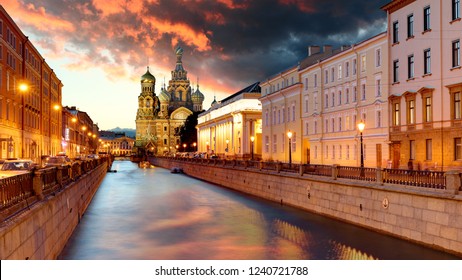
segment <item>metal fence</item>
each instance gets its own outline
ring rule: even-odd
[[[446,181],[445,172],[439,171],[415,171],[399,169],[385,169],[367,168],[332,165],[300,164],[292,164],[274,161],[237,160],[213,159],[201,159],[174,157],[169,157],[169,159],[181,161],[188,161],[194,163],[206,165],[218,165],[227,168],[243,168],[267,172],[269,171],[289,173],[293,174],[297,173],[303,176],[304,174],[311,175],[354,180],[382,183],[396,184],[428,188],[441,189],[446,189]]]

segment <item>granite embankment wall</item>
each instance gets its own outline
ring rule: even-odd
[[[309,211],[364,227],[397,237],[462,256],[462,195],[458,193],[451,193],[446,190],[432,189],[366,182],[346,179],[334,179],[326,177],[269,171],[212,165],[203,165],[196,163],[184,161],[176,161],[164,158],[152,158],[150,163],[165,168],[180,167],[187,175],[242,192]]]
[[[107,171],[108,163],[104,162],[92,171],[82,176],[76,181],[71,183],[61,190],[47,196],[42,200],[32,205],[28,208],[3,223],[0,229],[0,260],[11,259],[17,260],[32,259],[46,260],[51,259],[56,259],[62,250],[85,212]]]

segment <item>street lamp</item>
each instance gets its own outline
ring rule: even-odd
[[[183,152],[186,152],[186,146],[188,145],[184,144],[183,143],[183,148],[184,148]]]
[[[250,137],[251,143],[251,159],[254,160],[254,143],[255,137],[253,136]]]
[[[195,142],[193,143],[194,151],[196,151],[196,149],[197,143]]]
[[[226,139],[226,148],[225,152],[228,152],[228,147],[229,141],[230,140]]]
[[[358,124],[358,129],[360,133],[360,168],[361,166],[360,175],[362,177],[364,177],[364,159],[363,142],[363,133],[365,126],[365,124],[362,119]]]
[[[291,131],[289,129],[289,133],[288,131],[287,135],[289,139],[289,166],[291,166],[292,159],[291,154],[291,146],[292,142],[291,139],[293,135]]]

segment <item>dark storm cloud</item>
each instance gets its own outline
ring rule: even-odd
[[[264,79],[291,66],[306,57],[307,46],[329,44],[335,46],[356,43],[384,31],[386,13],[379,8],[391,0],[357,0],[343,1],[327,0],[323,1],[307,0],[233,0],[154,0],[150,1],[120,0],[67,0],[61,1],[41,0],[11,1],[33,13],[56,18],[71,24],[73,28],[71,33],[67,24],[62,31],[41,29],[37,22],[25,22],[30,26],[36,26],[35,32],[44,36],[55,36],[56,41],[63,40],[72,45],[72,52],[84,52],[84,62],[78,61],[73,66],[88,67],[92,66],[100,67],[112,74],[117,65],[127,64],[134,69],[144,68],[148,56],[150,64],[159,69],[173,69],[175,62],[172,50],[176,44],[181,44],[185,50],[184,63],[189,73],[221,88],[237,90],[255,81]],[[43,45],[50,45],[50,41],[43,41]],[[116,73],[124,76],[123,70]],[[191,81],[196,79],[190,75]]]

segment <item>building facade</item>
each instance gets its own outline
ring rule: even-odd
[[[262,158],[265,160],[271,160],[289,162],[289,148],[291,153],[291,161],[295,163],[299,163],[303,161],[302,138],[299,109],[300,103],[300,93],[301,85],[298,72],[299,66],[294,66],[278,74],[274,75],[261,83],[262,93],[261,99],[262,107],[263,129],[263,143]],[[288,133],[291,132],[290,147]]]
[[[34,46],[22,32],[0,4],[0,158],[16,157],[27,158],[39,162],[41,155],[61,152],[61,134],[62,116],[61,111],[62,89],[63,85],[57,76]]]
[[[187,117],[194,112],[202,111],[202,104],[205,96],[200,92],[198,84],[196,91],[193,91],[187,76],[187,72],[183,67],[182,61],[183,51],[182,47],[176,47],[175,52],[177,60],[175,69],[171,73],[171,79],[167,87],[163,86],[159,95],[155,95],[155,88],[156,78],[148,70],[141,78],[141,85],[142,91],[138,98],[138,107],[136,119],[136,131],[135,152],[142,155],[148,153],[161,155],[167,152],[174,152],[178,150],[177,145],[180,145],[180,137],[177,132],[179,128],[183,125]]]
[[[390,124],[391,158],[395,168],[411,167],[417,169],[444,170],[458,168],[462,168],[462,78],[460,44],[462,27],[460,1],[456,0],[440,1],[436,0],[420,1],[394,0],[381,8],[387,12],[388,27],[389,71],[391,81],[389,98]]]
[[[210,155],[215,154],[221,157],[246,158],[261,158],[262,140],[262,134],[261,103],[259,99],[261,96],[261,90],[258,82],[249,86],[218,102],[214,100],[210,108],[206,111],[200,114],[198,118],[197,130],[198,148],[198,152],[205,152]]]
[[[357,125],[361,120],[366,124],[363,133],[363,158],[365,167],[387,167],[389,155],[388,138],[388,107],[387,103],[388,81],[387,46],[386,33],[382,33],[369,39],[351,46],[345,46],[326,54],[325,58],[317,59],[311,56],[319,51],[318,47],[311,47],[311,55],[301,62],[299,72],[302,86],[300,91],[303,147],[307,155],[306,162],[314,164],[324,164],[328,165],[337,164],[349,166],[360,166],[361,154],[360,136]]]

